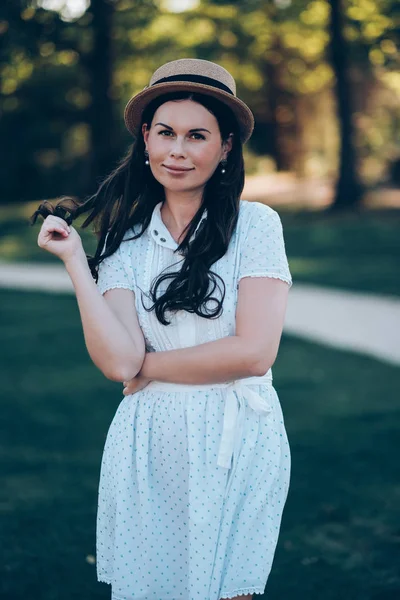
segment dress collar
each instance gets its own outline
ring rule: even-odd
[[[154,207],[149,227],[150,234],[155,242],[162,246],[175,250],[178,248],[179,244],[174,240],[166,226],[162,220],[161,215],[161,207],[163,202],[161,201]],[[194,238],[202,222],[207,216],[207,209],[205,208],[202,216],[196,228],[189,241],[191,242]]]

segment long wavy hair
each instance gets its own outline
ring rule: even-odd
[[[244,186],[244,165],[242,145],[237,120],[229,107],[213,97],[193,92],[182,91],[168,93],[156,98],[148,104],[142,114],[141,123],[151,124],[157,108],[167,101],[189,99],[202,105],[216,117],[221,135],[221,145],[233,133],[233,144],[228,156],[224,175],[218,167],[204,186],[201,206],[188,225],[186,235],[175,251],[180,253],[184,258],[178,271],[161,274],[152,283],[149,292],[141,290],[143,307],[148,311],[155,310],[156,318],[164,325],[170,324],[165,317],[165,311],[184,310],[206,318],[216,318],[222,313],[225,294],[225,284],[222,278],[209,268],[226,253],[238,219],[241,194]],[[149,166],[145,165],[145,145],[143,135],[138,135],[114,170],[102,180],[95,194],[81,202],[71,197],[63,196],[55,205],[44,200],[30,218],[30,225],[34,224],[39,214],[44,218],[51,214],[61,217],[69,224],[81,215],[90,212],[81,227],[86,228],[93,222],[93,233],[98,237],[98,243],[94,256],[86,255],[91,273],[97,284],[99,264],[117,250],[128,230],[140,224],[140,231],[127,239],[134,240],[143,235],[149,225],[154,208],[160,201],[165,202],[164,187],[155,179]],[[172,279],[164,293],[157,298],[157,291],[161,282]],[[212,296],[217,286],[217,277],[222,283],[221,300]],[[202,216],[207,208],[207,218],[203,220],[193,240],[189,242]],[[151,298],[153,305],[147,309],[143,303],[143,293]],[[211,301],[216,303],[215,309],[208,309],[206,304]]]

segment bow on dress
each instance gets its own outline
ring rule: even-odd
[[[272,375],[264,375],[260,377],[252,377],[244,379],[235,380],[231,382],[226,386],[227,389],[224,412],[223,429],[220,444],[217,464],[222,467],[230,469],[232,458],[234,454],[235,442],[241,440],[246,408],[246,404],[258,414],[269,414],[272,410],[272,406],[260,395],[248,387],[250,385],[262,385],[266,383],[271,384],[272,380]]]

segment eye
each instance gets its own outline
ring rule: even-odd
[[[195,132],[191,134],[199,137],[195,139],[201,139],[205,140],[206,139],[205,136],[202,135],[198,133]],[[159,136],[160,135],[164,133],[173,133],[168,130],[163,130],[159,132]]]

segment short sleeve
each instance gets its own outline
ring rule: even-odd
[[[258,202],[251,202],[249,207],[250,211],[250,217],[241,244],[239,267],[238,283],[242,277],[267,277],[278,278],[288,283],[290,288],[292,284],[292,279],[286,254],[282,224],[278,213],[270,207]]]
[[[98,277],[97,285],[102,295],[108,290],[115,288],[122,288],[129,289],[133,291],[135,290],[133,275],[129,268],[129,256],[123,251],[122,246],[125,242],[122,242],[116,251],[110,256],[104,259],[98,266]]]

